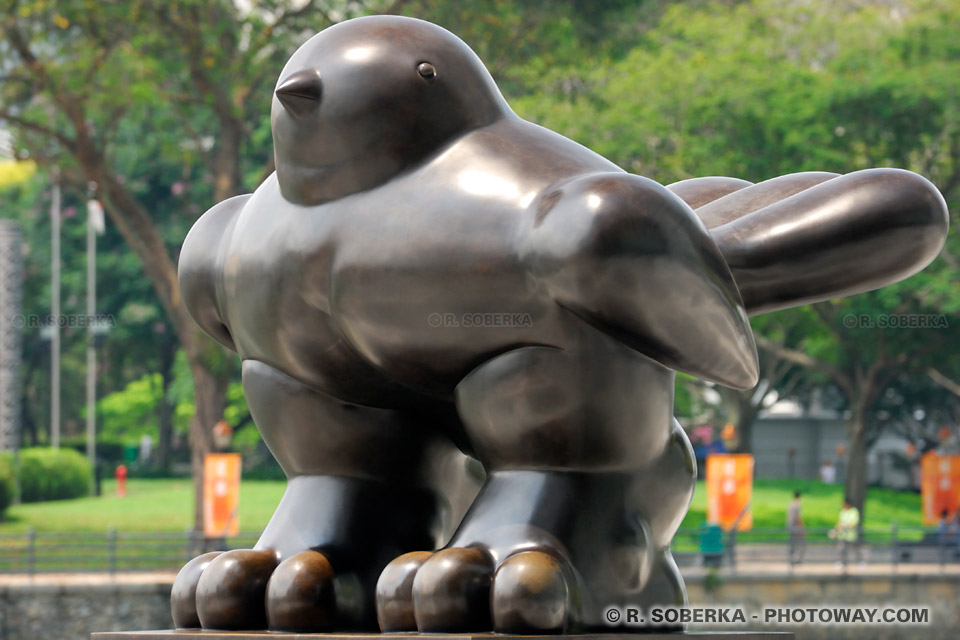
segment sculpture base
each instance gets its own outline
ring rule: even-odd
[[[406,633],[293,633],[258,631],[254,632],[232,632],[189,630],[163,630],[159,631],[116,632],[92,633],[92,640],[225,640],[250,639],[289,640],[310,638],[328,640],[410,640],[419,636],[433,640],[528,640],[535,638],[542,640],[553,637],[569,640],[795,640],[792,632],[733,631],[729,632],[700,631],[665,633],[608,633],[576,634],[561,636],[531,636],[483,633],[432,633],[428,634]]]

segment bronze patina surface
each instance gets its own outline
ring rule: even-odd
[[[688,507],[696,483],[692,447],[672,415],[675,370],[740,389],[757,383],[757,356],[747,316],[876,288],[918,272],[937,255],[946,238],[948,214],[940,193],[920,175],[894,169],[788,175],[757,184],[731,178],[699,178],[667,186],[630,174],[584,147],[514,115],[478,57],[460,40],[438,26],[404,17],[378,16],[343,22],[313,37],[294,54],[280,75],[271,111],[277,171],[254,192],[217,204],[194,225],[182,248],[180,286],[192,316],[209,335],[241,356],[247,403],[261,434],[290,480],[285,495],[253,551],[231,551],[185,569],[174,588],[173,613],[178,625],[215,629],[342,630],[551,633],[606,629],[603,614],[608,606],[681,604],[687,595],[668,546]],[[220,637],[188,632],[158,637]]]

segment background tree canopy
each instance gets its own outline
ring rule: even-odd
[[[334,22],[366,13],[397,12],[438,22],[461,36],[485,61],[518,114],[579,141],[633,172],[666,183],[701,175],[730,175],[756,181],[803,170],[846,172],[873,166],[896,166],[920,172],[938,185],[950,205],[954,223],[944,255],[919,276],[879,292],[753,319],[766,360],[764,390],[785,394],[828,385],[838,389],[838,408],[850,409],[851,497],[860,505],[864,488],[854,464],[884,422],[877,413],[923,405],[930,415],[956,416],[959,370],[955,315],[959,307],[956,216],[960,186],[960,6],[951,0],[678,2],[469,0],[321,1],[130,0],[102,3],[85,0],[0,0],[0,124],[11,132],[15,155],[40,167],[26,183],[0,177],[0,215],[21,220],[27,241],[25,312],[45,316],[50,305],[48,189],[55,175],[65,187],[63,313],[83,312],[84,202],[92,185],[109,214],[108,232],[100,242],[98,311],[115,316],[118,327],[102,340],[99,382],[102,435],[129,441],[149,432],[159,439],[159,464],[167,465],[177,430],[188,431],[194,471],[211,445],[210,427],[222,417],[243,430],[248,445],[256,439],[238,387],[236,360],[196,330],[182,306],[174,275],[178,249],[192,221],[217,200],[252,190],[272,169],[269,109],[272,85],[288,56],[309,36]],[[25,335],[24,396],[25,437],[32,445],[48,439],[48,347],[34,328]],[[64,432],[79,434],[82,419],[84,334],[64,335]],[[844,318],[908,313],[945,314],[951,321],[944,329],[845,327]],[[724,404],[737,418],[746,444],[758,394],[727,395]],[[697,388],[684,386],[678,410],[695,411]]]

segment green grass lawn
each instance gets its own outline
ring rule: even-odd
[[[64,501],[17,505],[9,508],[0,524],[0,533],[20,533],[32,526],[39,532],[101,533],[112,527],[121,532],[183,532],[191,526],[193,510],[192,487],[188,479],[133,479],[128,482],[127,497],[116,498],[114,481],[103,481],[103,496]],[[803,519],[809,528],[833,527],[842,502],[842,486],[807,481],[757,480],[754,487],[753,500],[754,528],[784,528],[786,509],[795,488],[803,491]],[[865,527],[888,529],[894,520],[900,527],[919,527],[921,523],[921,503],[919,494],[876,489],[871,489],[867,497]],[[239,514],[241,530],[255,532],[263,529],[279,501],[284,489],[284,482],[244,480],[241,487]],[[692,506],[682,525],[683,529],[696,529],[706,520],[706,494],[704,484],[699,482]]]
[[[758,480],[754,484],[752,504],[754,529],[785,528],[786,510],[795,490],[801,490],[804,522],[809,529],[835,527],[843,499],[843,486],[838,484],[829,485],[814,481],[796,480]],[[868,491],[864,524],[864,529],[889,529],[893,522],[906,528],[922,526],[921,498],[917,493],[872,488]],[[698,483],[691,508],[680,528],[690,529],[699,527],[706,519],[706,490],[703,481]]]
[[[71,500],[16,505],[8,508],[0,525],[0,534],[25,532],[31,525],[39,532],[52,533],[57,532],[96,533],[105,532],[112,527],[119,531],[154,532],[183,532],[192,526],[193,508],[193,491],[190,479],[132,479],[127,482],[127,495],[122,498],[116,496],[116,484],[114,480],[104,480],[102,497],[90,497]],[[282,495],[285,483],[281,481],[257,481],[247,480],[242,483],[240,492],[239,521],[241,530],[257,532],[265,526]]]

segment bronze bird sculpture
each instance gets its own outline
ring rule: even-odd
[[[263,438],[289,479],[285,494],[255,548],[201,556],[182,569],[172,592],[176,626],[218,629],[439,631],[557,633],[604,628],[607,606],[684,603],[686,590],[668,548],[693,496],[696,471],[690,444],[672,414],[675,370],[743,390],[758,382],[757,355],[747,316],[876,288],[916,273],[935,257],[945,241],[948,220],[944,200],[930,182],[906,170],[878,169],[847,174],[799,173],[755,184],[732,178],[699,178],[666,186],[626,172],[582,146],[514,115],[479,58],[458,38],[438,26],[410,18],[379,16],[345,21],[318,34],[299,49],[281,72],[271,110],[277,171],[254,192],[219,203],[198,220],[184,242],[179,269],[182,293],[193,318],[212,338],[240,355],[246,401]]]

